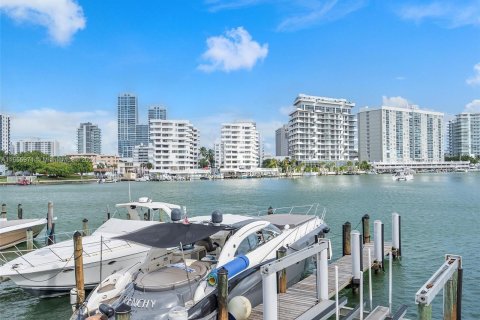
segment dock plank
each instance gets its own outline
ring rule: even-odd
[[[318,302],[316,298],[316,276],[313,274],[287,289],[287,293],[277,295],[278,301],[278,318],[284,320],[292,320],[299,317],[315,306]],[[352,263],[351,256],[343,256],[334,262],[329,264],[328,271],[328,294],[330,299],[335,296],[335,266],[338,266],[339,284],[339,290],[343,290],[351,283],[352,275]],[[367,271],[371,266],[368,266],[368,249],[370,249],[373,263],[373,243],[363,245],[363,271]],[[253,309],[249,319],[254,320],[259,320],[263,319],[263,303]],[[384,250],[385,256],[391,252],[391,243],[385,243]]]

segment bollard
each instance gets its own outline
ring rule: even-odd
[[[18,220],[19,219],[23,219],[23,211],[22,204],[18,204],[17,211]]]
[[[4,204],[2,204],[1,208],[0,219],[2,219],[6,220],[7,218],[7,210],[5,202]]]
[[[351,233],[352,251],[352,282],[354,286],[354,287],[360,285],[361,267],[361,254],[362,256],[361,248],[361,244],[360,239],[361,235],[359,231],[355,230],[354,229]]]
[[[287,289],[287,278],[286,269],[284,269],[279,272],[278,271],[277,279],[277,283],[278,293],[286,293]],[[282,258],[286,256],[287,250],[286,248],[282,246],[276,252],[276,258],[277,260]]]
[[[217,274],[218,278],[218,309],[217,320],[228,320],[228,270],[223,267],[219,269]]]
[[[374,263],[376,266],[375,271],[378,271],[379,267],[383,269],[383,245],[384,247],[383,239],[383,225],[381,221],[379,220],[375,220],[374,223]]]
[[[53,219],[53,204],[50,200],[48,203],[47,218],[47,232],[50,233],[49,231],[52,229]]]
[[[76,308],[78,309],[85,299],[84,281],[83,266],[83,253],[82,236],[80,232],[76,231],[73,236],[74,246],[74,256],[75,276],[75,280],[77,292],[77,299]]]
[[[86,218],[85,217],[82,221],[82,230],[83,236],[87,236],[89,235],[88,224],[88,219]]]
[[[47,245],[51,245],[55,243],[55,223],[52,223],[51,229],[49,235],[48,233],[47,241]]]
[[[366,214],[362,217],[362,225],[363,239],[363,243],[370,243],[370,233],[369,220],[369,216],[370,215]]]
[[[343,242],[342,240],[343,246],[343,256],[352,254],[351,253],[351,245],[350,241],[351,241],[350,237],[351,229],[351,225],[348,221],[343,224],[342,232],[342,236]]]
[[[33,232],[32,228],[29,227],[26,231],[26,234],[27,250],[31,251],[32,249],[33,251]]]
[[[115,311],[115,320],[130,320],[131,316],[131,307],[128,305],[124,303],[123,302]]]
[[[400,219],[401,219],[399,214],[397,213],[393,213],[392,216],[392,250],[393,258],[397,258],[401,256],[401,232],[400,227],[401,227],[400,223],[401,223]]]

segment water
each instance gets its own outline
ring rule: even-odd
[[[365,213],[369,213],[373,235],[373,220],[380,219],[385,223],[385,237],[388,242],[391,238],[391,212],[398,212],[402,217],[402,259],[393,264],[394,277],[393,302],[394,310],[404,303],[409,306],[407,317],[415,319],[418,315],[414,299],[415,293],[442,263],[446,253],[462,255],[464,268],[463,319],[480,319],[480,307],[478,303],[480,292],[480,238],[477,231],[480,223],[480,173],[448,173],[442,174],[417,174],[412,182],[394,182],[389,175],[337,176],[310,177],[294,179],[259,179],[177,182],[139,182],[131,184],[132,199],[147,195],[154,200],[186,205],[189,215],[208,214],[216,208],[226,213],[249,213],[268,208],[318,203],[327,210],[326,219],[332,230],[330,234],[334,250],[334,259],[341,254],[341,226],[346,221],[350,221],[353,228],[361,229],[360,220]],[[65,185],[20,187],[14,186],[0,187],[0,202],[7,203],[11,217],[16,214],[16,205],[22,202],[25,218],[46,215],[48,201],[53,201],[57,232],[82,228],[82,218],[87,217],[91,226],[99,226],[105,218],[107,204],[113,211],[114,203],[128,202],[128,183],[111,184]],[[38,299],[14,287],[11,282],[0,283],[0,319],[66,319],[72,314],[67,297]],[[388,306],[388,273],[373,275],[374,305],[380,304]],[[438,296],[433,307],[434,319],[441,319],[442,309],[442,297]],[[347,294],[350,300],[357,298]]]

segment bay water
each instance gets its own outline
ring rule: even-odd
[[[361,216],[369,213],[372,237],[374,220],[382,220],[385,225],[385,241],[391,241],[391,213],[396,212],[402,216],[402,258],[393,263],[393,308],[397,309],[402,303],[408,306],[408,318],[416,319],[417,307],[414,302],[415,293],[443,263],[445,254],[457,254],[463,257],[464,278],[462,311],[464,319],[480,319],[480,172],[461,173],[417,174],[414,180],[406,182],[394,182],[390,175],[333,176],[272,179],[256,179],[172,182],[130,182],[132,200],[147,196],[154,200],[185,205],[189,216],[208,215],[214,210],[220,210],[225,213],[252,213],[272,207],[284,207],[319,203],[319,213],[326,209],[326,220],[332,231],[327,235],[332,240],[334,259],[338,258],[342,252],[341,236],[342,224],[347,221],[351,222],[352,228],[361,231]],[[87,218],[91,227],[99,226],[106,218],[107,205],[113,213],[116,203],[128,202],[129,183],[123,182],[112,184],[9,186],[0,186],[0,202],[7,204],[10,219],[16,217],[17,204],[22,203],[25,218],[46,216],[48,200],[54,202],[54,215],[58,218],[55,225],[58,233],[82,228],[82,219]],[[40,299],[24,292],[8,281],[0,284],[0,319],[68,319],[71,313],[68,297]],[[373,304],[388,306],[388,261],[385,273],[373,274]],[[434,319],[442,319],[442,295],[435,300],[433,308]],[[353,303],[359,298],[346,291],[349,300]]]

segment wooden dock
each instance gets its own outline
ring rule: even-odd
[[[316,296],[316,275],[313,274],[289,288],[286,293],[277,295],[278,299],[278,318],[283,320],[298,319],[313,319],[307,315],[316,309],[320,310],[335,304],[334,301],[329,300],[318,303]],[[339,290],[345,289],[351,283],[352,275],[352,257],[349,255],[342,257],[329,265],[328,270],[328,294],[330,299],[335,296],[335,266],[338,266]],[[368,265],[368,249],[370,248],[373,263],[373,243],[363,245],[363,271],[367,271],[371,266]],[[263,303],[253,309],[249,319],[255,320],[259,320],[263,319]],[[385,256],[391,252],[392,243],[384,243],[384,250]]]

